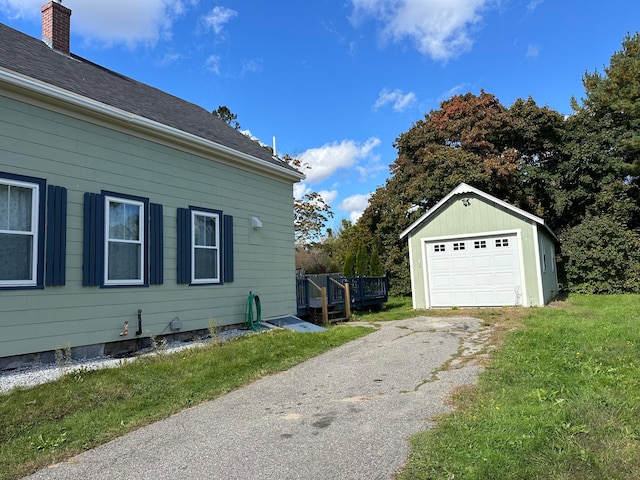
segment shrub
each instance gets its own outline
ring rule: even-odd
[[[638,277],[640,270],[640,236],[637,231],[631,230],[621,223],[607,216],[588,216],[582,223],[567,230],[561,235],[562,257],[569,291],[579,293],[640,293],[640,281]]]

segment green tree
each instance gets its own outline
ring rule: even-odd
[[[362,276],[367,275],[368,260],[367,251],[366,247],[362,243],[358,248],[356,252],[355,268],[355,272],[357,276]]]
[[[371,254],[370,258],[369,269],[369,274],[372,276],[382,276],[384,272],[378,253],[377,248],[374,247]]]
[[[296,243],[299,247],[308,248],[318,245],[322,238],[327,223],[334,215],[329,205],[318,192],[310,192],[304,194],[302,198],[294,199],[294,227]],[[303,171],[311,167],[297,158],[286,154],[281,160],[299,170]]]
[[[627,227],[633,229],[640,227],[638,208],[640,204],[639,177],[640,171],[640,36],[636,33],[633,37],[628,36],[623,40],[622,50],[613,54],[603,74],[597,72],[585,73],[582,80],[586,93],[580,105],[574,97],[571,102],[575,112],[567,121],[569,134],[567,143],[568,161],[561,165],[562,190],[566,191],[568,208],[581,221],[588,213],[595,216],[614,214],[618,219],[622,216]]]
[[[228,107],[224,106],[219,106],[217,109],[212,111],[212,114],[216,116],[222,120],[233,128],[237,130],[241,128],[239,123],[237,120],[237,114],[232,113]]]
[[[301,199],[294,199],[294,228],[297,244],[303,246],[308,247],[316,244],[321,240],[325,226],[329,219],[334,217],[329,205],[328,205],[319,193],[315,192],[306,193]]]
[[[344,270],[345,259],[348,253],[354,250],[354,246],[361,244],[369,244],[371,240],[370,237],[362,227],[359,222],[355,224],[348,220],[342,218],[340,227],[334,231],[332,228],[326,228],[327,235],[318,246],[326,253],[329,264],[329,271],[335,272],[339,272]]]
[[[622,49],[612,55],[609,66],[604,69],[604,75],[598,72],[586,73],[583,77],[583,84],[586,92],[580,107],[574,98],[573,105],[578,112],[586,110],[597,120],[607,118],[610,126],[616,133],[615,138],[611,145],[618,156],[622,159],[626,169],[625,173],[637,177],[640,173],[640,35],[636,32],[633,36],[627,35],[622,43]]]
[[[351,277],[354,275],[355,271],[354,265],[355,263],[355,258],[353,252],[349,252],[345,255],[343,273],[345,277]]]

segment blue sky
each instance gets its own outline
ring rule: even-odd
[[[396,158],[393,140],[451,95],[486,90],[508,107],[518,98],[532,97],[538,104],[569,114],[571,96],[583,96],[582,75],[587,71],[603,71],[613,53],[620,50],[624,36],[640,30],[640,3],[636,0],[414,0],[283,0],[279,1],[197,0],[62,0],[71,11],[71,49],[75,54],[212,110],[223,104],[236,114],[243,130],[270,146],[275,135],[278,154],[296,155],[310,165],[306,181],[295,186],[296,195],[319,190],[335,212],[334,227],[344,218],[355,220],[367,204],[368,196],[389,177],[389,166]],[[0,21],[39,39],[41,35],[41,7],[46,0],[0,0]]]

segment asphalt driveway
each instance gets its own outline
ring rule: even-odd
[[[380,323],[376,332],[307,361],[287,371],[267,377],[217,399],[187,410],[32,475],[28,479],[151,479],[271,479],[275,480],[292,479],[390,479],[405,462],[409,451],[408,438],[414,433],[429,428],[434,415],[447,410],[446,400],[454,387],[474,382],[481,367],[463,359],[480,347],[486,334],[477,318],[418,318]]]

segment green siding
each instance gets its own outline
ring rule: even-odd
[[[220,325],[243,323],[246,300],[250,290],[261,296],[263,318],[296,313],[292,184],[188,153],[114,130],[0,96],[0,171],[43,178],[50,184],[67,187],[68,195],[66,286],[36,290],[0,290],[0,357],[50,350],[57,347],[89,345],[124,340],[119,335],[126,320],[130,326],[127,340],[136,339],[137,309],[142,310],[144,336],[171,333],[167,325],[177,316],[183,323],[183,331],[207,328],[211,317]],[[103,190],[145,197],[151,202],[164,205],[164,284],[141,288],[112,288],[82,287],[83,219],[83,196],[85,192],[99,193]],[[190,205],[221,210],[234,218],[234,283],[209,286],[186,286],[176,284],[177,237],[176,232],[176,209]],[[264,225],[261,230],[251,229],[251,216],[258,216]]]
[[[525,290],[526,297],[529,305],[539,305],[544,303],[539,294],[537,268],[536,243],[536,223],[530,220],[474,194],[466,194],[453,197],[436,212],[413,230],[409,235],[409,246],[411,253],[412,288],[415,308],[425,308],[427,304],[425,288],[422,242],[423,238],[464,236],[501,231],[518,231],[521,242],[524,272]],[[463,198],[470,198],[470,205],[466,208],[459,199]]]
[[[554,299],[559,294],[559,287],[557,277],[557,270],[555,260],[555,242],[553,238],[545,232],[541,232],[539,236],[539,249],[541,272],[542,286],[545,304]]]

